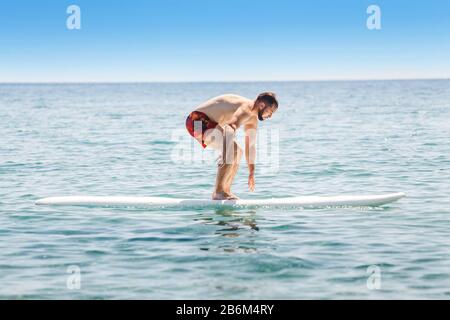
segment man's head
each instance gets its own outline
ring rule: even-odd
[[[254,106],[254,110],[255,108],[258,112],[258,120],[263,121],[272,117],[273,113],[278,109],[278,102],[274,93],[270,92],[264,92],[259,95],[255,101]]]

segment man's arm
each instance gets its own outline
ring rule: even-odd
[[[248,124],[244,126],[245,132],[245,155],[248,166],[249,172],[249,176],[248,183],[250,191],[254,191],[255,186],[254,175],[255,170],[256,150],[256,124]]]

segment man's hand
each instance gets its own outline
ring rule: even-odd
[[[250,192],[253,192],[255,188],[255,178],[254,180],[255,164],[256,150],[255,146],[256,140],[256,124],[252,123],[245,125],[245,157],[248,165],[249,173],[248,184]]]
[[[249,175],[248,182],[249,189],[252,193],[254,191],[255,187],[255,182],[254,173],[250,173]]]

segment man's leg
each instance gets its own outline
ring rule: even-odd
[[[224,199],[228,199],[233,196],[226,191],[226,186],[227,178],[230,174],[230,172],[233,168],[233,164],[223,164],[218,166],[218,169],[216,179],[215,188],[213,194],[213,199],[221,200]]]
[[[221,155],[218,167],[214,191],[212,197],[214,199],[220,200],[227,199],[231,198],[231,195],[227,194],[225,190],[227,178],[230,174],[230,172],[233,168],[232,149],[231,147],[227,150],[226,146],[225,131],[222,127],[218,126],[216,128],[206,131],[204,136],[204,140],[207,147],[219,151]],[[232,147],[234,140],[228,140],[232,142],[231,145]]]
[[[234,179],[237,173],[242,156],[243,152],[242,150],[237,143],[235,141],[233,145],[234,153],[232,168],[229,170],[228,175],[225,179],[225,183],[224,188],[225,193],[229,194],[234,197],[237,198],[231,191],[231,187]]]

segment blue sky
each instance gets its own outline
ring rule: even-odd
[[[372,0],[153,0],[79,0],[75,1],[53,0],[2,0],[0,4],[0,82],[109,82],[132,81],[234,81],[362,79],[437,78],[450,78],[450,0]],[[381,30],[368,30],[366,26],[367,6],[375,4],[381,8]],[[67,7],[73,3],[81,8],[81,30],[66,29]]]

